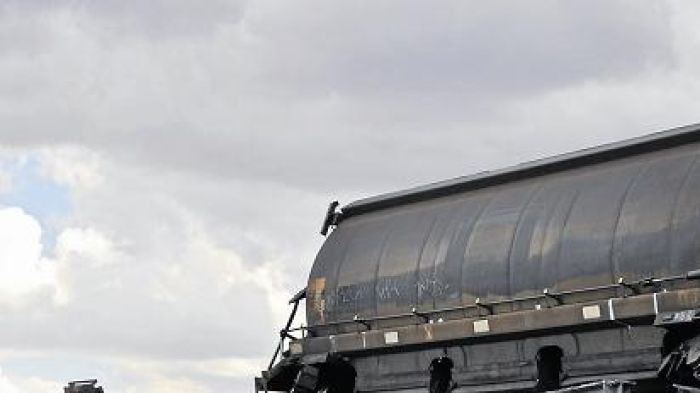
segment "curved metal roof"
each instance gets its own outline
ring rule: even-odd
[[[376,318],[409,312],[414,305],[420,309],[436,309],[476,304],[476,299],[491,301],[538,294],[545,288],[560,292],[614,284],[620,276],[632,280],[681,274],[699,267],[700,251],[700,125],[694,125],[627,141],[538,161],[495,172],[455,179],[409,190],[358,201],[344,208],[344,219],[326,240],[316,259],[309,278],[307,320],[312,325],[351,320],[356,313],[363,317]]]
[[[613,160],[677,146],[693,142],[700,141],[700,123],[697,123],[622,141],[585,149],[525,163],[497,170],[478,173],[398,191],[361,199],[342,207],[343,216],[347,217],[394,206],[496,185],[529,177],[542,175]]]

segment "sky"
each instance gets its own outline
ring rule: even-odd
[[[303,286],[314,257],[323,240],[317,232],[329,201],[347,203],[362,197],[510,165],[700,121],[700,4],[696,1],[597,0],[469,1],[274,1],[0,0],[0,393],[59,392],[68,380],[97,377],[108,393],[251,392],[253,375],[266,365],[289,309],[286,301]]]

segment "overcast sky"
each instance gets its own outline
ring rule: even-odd
[[[352,1],[16,0],[0,0],[0,393],[57,392],[70,379],[97,377],[109,392],[202,393],[252,391],[252,376],[268,361],[291,294],[302,288],[321,238],[317,231],[328,202],[336,198],[345,203],[361,197],[503,166],[700,121],[700,4],[696,1]]]

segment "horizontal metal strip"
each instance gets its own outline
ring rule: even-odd
[[[700,287],[681,290],[607,299],[599,301],[573,305],[569,305],[486,316],[478,318],[467,318],[436,323],[427,323],[386,329],[366,330],[323,337],[309,337],[301,340],[303,355],[318,353],[347,353],[378,350],[415,345],[423,345],[435,343],[476,340],[501,336],[557,329],[592,327],[597,324],[622,323],[627,320],[650,318],[650,324],[658,312],[678,311],[700,307]]]
[[[415,308],[404,313],[376,316],[372,317],[357,315],[352,319],[336,321],[300,328],[292,329],[288,331],[309,330],[347,324],[365,324],[370,322],[383,321],[402,318],[417,317],[424,319],[432,315],[456,311],[461,311],[473,309],[480,310],[486,310],[493,314],[493,307],[502,305],[552,299],[561,304],[567,304],[567,297],[588,293],[608,291],[608,296],[601,296],[600,299],[608,299],[613,291],[624,295],[629,293],[634,294],[664,290],[663,285],[688,279],[688,274],[671,276],[659,278],[648,278],[632,282],[628,282],[621,278],[617,284],[612,284],[589,287],[556,292],[547,288],[543,289],[541,294],[503,299],[476,299],[474,304],[425,310],[419,310]]]

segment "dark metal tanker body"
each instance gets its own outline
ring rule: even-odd
[[[314,262],[306,289],[294,298],[295,309],[305,294],[308,327],[300,330],[286,326],[281,335],[290,342],[280,361],[255,381],[257,390],[307,392],[494,392],[547,391],[600,380],[623,380],[639,392],[671,391],[673,385],[698,386],[700,377],[700,201],[700,124],[487,173],[466,177],[354,202],[337,211],[332,204],[326,217],[324,232],[334,227]]]

